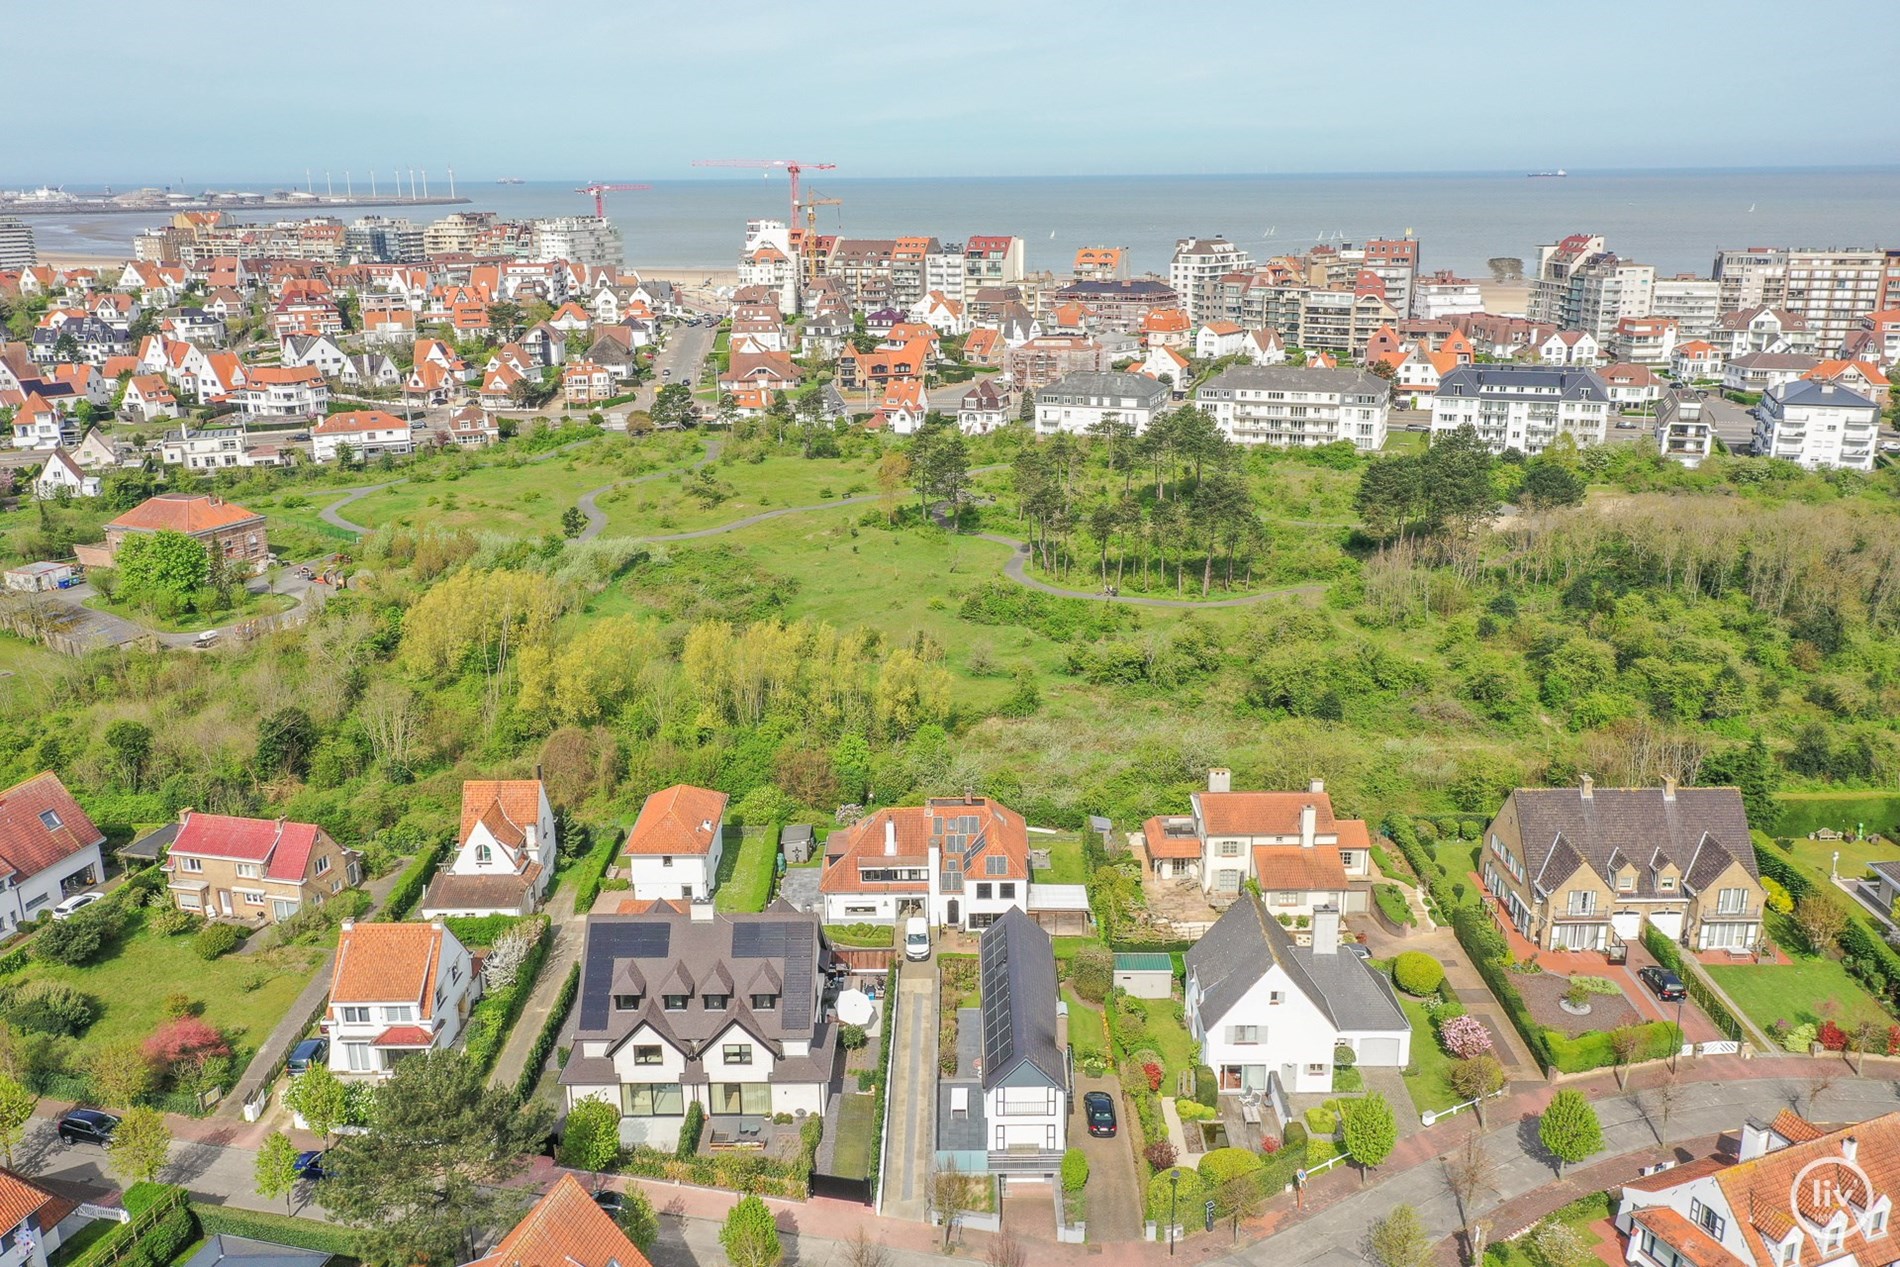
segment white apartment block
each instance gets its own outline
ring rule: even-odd
[[[1036,394],[1035,428],[1038,435],[1050,435],[1060,432],[1084,435],[1111,418],[1131,426],[1136,434],[1142,434],[1157,413],[1168,407],[1170,385],[1136,374],[1113,372],[1081,372],[1064,376]]]
[[[1378,376],[1362,370],[1335,370],[1281,366],[1237,366],[1224,371],[1198,388],[1195,404],[1209,413],[1231,441],[1244,444],[1307,448],[1344,441],[1363,451],[1380,451],[1387,437],[1390,384]]]
[[[1664,392],[1658,403],[1656,415],[1656,439],[1659,456],[1679,462],[1692,469],[1712,453],[1714,435],[1712,423],[1705,411],[1706,392],[1692,388],[1674,388]]]
[[[1723,249],[1716,254],[1711,275],[1718,287],[1719,311],[1727,312],[1764,306],[1779,307],[1785,302],[1786,293],[1788,251],[1774,248],[1751,247],[1743,249]]]
[[[1219,316],[1220,279],[1228,273],[1249,271],[1253,259],[1248,252],[1221,238],[1179,238],[1170,266],[1169,283],[1179,297],[1191,322],[1199,323]]]
[[[738,285],[742,288],[756,286],[769,288],[776,293],[779,311],[784,314],[796,312],[798,307],[798,258],[792,246],[790,230],[784,222],[770,219],[754,219],[747,222],[738,271]]]
[[[0,270],[19,270],[37,264],[37,257],[34,235],[31,226],[15,216],[0,217]]]
[[[1801,379],[1771,387],[1763,396],[1756,414],[1755,447],[1759,455],[1790,460],[1808,469],[1842,468],[1871,471],[1875,458],[1879,409],[1873,401],[1832,383]]]
[[[1421,319],[1434,320],[1484,311],[1484,302],[1481,288],[1475,280],[1457,277],[1445,272],[1418,278],[1413,289],[1412,315]]]
[[[537,262],[563,261],[591,266],[618,269],[624,265],[624,244],[619,228],[610,220],[592,217],[558,217],[533,221],[530,260]]]
[[[1657,278],[1653,286],[1650,316],[1675,320],[1678,342],[1711,338],[1722,310],[1719,282],[1690,275],[1679,275],[1671,278]]]
[[[926,295],[935,292],[941,293],[945,299],[959,303],[964,301],[968,293],[966,263],[962,243],[939,243],[938,249],[927,253],[924,259],[924,286]]]
[[[1650,316],[1655,280],[1655,268],[1605,255],[1586,265],[1574,280],[1572,288],[1576,319],[1567,326],[1589,332],[1603,343],[1623,319]]]
[[[1538,456],[1560,434],[1569,434],[1580,448],[1605,442],[1611,406],[1608,391],[1601,377],[1590,369],[1553,369],[1491,365],[1462,366],[1443,376],[1432,403],[1432,433],[1436,438],[1467,424],[1474,427],[1494,455],[1514,448],[1528,456]]]
[[[1830,355],[1838,351],[1864,315],[1879,308],[1888,265],[1887,253],[1879,249],[1813,250],[1790,250],[1787,267],[1787,290],[1784,308],[1803,320],[1816,337],[1818,349]]]

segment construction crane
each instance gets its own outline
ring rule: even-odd
[[[816,207],[821,206],[842,206],[843,202],[841,198],[823,196],[820,192],[814,189],[808,199],[802,204],[805,209],[807,233],[815,233],[816,223]]]
[[[596,218],[605,220],[604,192],[649,191],[652,187],[646,184],[624,183],[604,183],[596,182],[575,190],[575,192],[591,196],[595,199]]]
[[[835,170],[837,164],[829,163],[801,162],[796,160],[725,159],[695,160],[694,166],[703,167],[740,168],[773,170],[780,169],[787,171],[790,186],[791,226],[796,227],[800,205],[800,175],[803,170]]]

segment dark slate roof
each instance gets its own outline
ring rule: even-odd
[[[1060,1088],[1066,1086],[1066,1065],[1057,1034],[1058,987],[1050,936],[1020,908],[1012,908],[984,931],[979,944],[982,1031],[984,1052],[983,1085],[986,1090],[999,1085],[1036,1085],[1042,1081]]]
[[[1386,397],[1390,390],[1390,382],[1364,370],[1313,368],[1288,366],[1233,366],[1221,372],[1196,390],[1197,399],[1222,399],[1235,390],[1280,390],[1314,392],[1353,396]]]
[[[1086,371],[1067,375],[1041,390],[1037,395],[1038,402],[1066,397],[1080,397],[1092,400],[1131,398],[1156,408],[1165,401],[1169,393],[1168,385],[1142,375],[1111,371]]]
[[[157,859],[162,850],[170,846],[182,826],[175,820],[137,839],[117,851],[120,856],[141,859]]]
[[[1638,894],[1653,894],[1654,872],[1665,862],[1675,865],[1691,893],[1715,879],[1730,861],[1739,862],[1751,877],[1759,878],[1740,791],[1732,787],[1678,788],[1669,800],[1663,788],[1593,788],[1587,799],[1580,788],[1516,789],[1513,794],[1527,866],[1542,885],[1560,883],[1581,861],[1613,888],[1615,875],[1609,859],[1617,850],[1640,862]]]
[[[955,1074],[938,1078],[937,1147],[938,1151],[988,1151],[989,1137],[985,1117],[985,1092],[978,1066],[982,1055],[982,1013],[980,1009],[968,1008],[958,1010],[957,1050],[958,1068]],[[966,1090],[966,1112],[960,1115],[953,1113],[953,1087]]]
[[[186,1262],[186,1267],[321,1267],[333,1257],[327,1253],[226,1234],[215,1234],[204,1242],[201,1248]]]
[[[1831,383],[1807,379],[1799,379],[1768,389],[1782,406],[1854,408],[1872,411],[1877,408],[1874,402],[1844,387]]]
[[[1356,1031],[1408,1028],[1408,1023],[1384,979],[1353,955],[1342,950],[1318,955],[1309,947],[1298,947],[1285,929],[1267,915],[1258,898],[1248,894],[1231,906],[1185,955],[1187,969],[1200,988],[1199,1011],[1205,1026],[1226,1015],[1271,966],[1278,963],[1295,985],[1327,1015],[1337,1030]]]
[[[1592,370],[1583,368],[1545,368],[1487,364],[1461,366],[1442,376],[1438,389],[1438,397],[1508,397],[1529,389],[1538,389],[1526,395],[1525,399],[1549,399],[1548,390],[1556,387],[1560,399],[1608,402],[1607,390],[1602,378]]]

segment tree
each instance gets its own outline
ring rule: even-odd
[[[1665,1143],[1670,1116],[1683,1096],[1683,1087],[1672,1068],[1663,1081],[1643,1096],[1645,1110],[1653,1109],[1661,1119],[1660,1129],[1656,1131],[1658,1144]]]
[[[268,1200],[282,1196],[286,1202],[286,1213],[290,1214],[292,1194],[297,1182],[296,1166],[298,1150],[286,1132],[276,1129],[266,1137],[257,1155],[254,1168],[256,1193]]]
[[[1871,1050],[1885,1055],[1887,1048],[1888,1029],[1886,1025],[1863,1018],[1851,1034],[1851,1047],[1858,1057],[1854,1071],[1857,1077],[1863,1075],[1865,1055]]]
[[[562,515],[562,529],[564,537],[571,540],[578,538],[585,529],[587,521],[585,515],[578,506],[570,506]]]
[[[168,1162],[172,1133],[161,1111],[138,1105],[125,1111],[108,1145],[109,1162],[125,1178],[138,1182],[153,1183]]]
[[[1520,495],[1527,508],[1539,511],[1580,504],[1584,499],[1586,488],[1584,479],[1568,466],[1549,457],[1539,457],[1526,464]]]
[[[683,383],[670,383],[659,388],[651,412],[652,422],[658,427],[676,427],[684,425],[691,413],[693,406],[692,389]]]
[[[152,750],[153,734],[150,728],[136,721],[122,719],[111,724],[104,730],[103,741],[112,752],[122,778],[132,790],[137,791]]]
[[[1471,1210],[1478,1196],[1493,1186],[1496,1174],[1496,1164],[1484,1148],[1482,1135],[1476,1128],[1468,1133],[1460,1147],[1444,1161],[1447,1184],[1458,1204],[1461,1220],[1469,1221]]]
[[[1392,1108],[1382,1093],[1372,1092],[1364,1096],[1347,1101],[1342,1115],[1345,1148],[1352,1161],[1360,1167],[1363,1182],[1368,1171],[1382,1163],[1389,1155],[1397,1140],[1397,1127]]]
[[[642,1188],[630,1184],[622,1194],[622,1203],[617,1219],[620,1229],[643,1254],[649,1253],[657,1239],[659,1230],[658,1213]]]
[[[286,1106],[303,1118],[309,1129],[327,1139],[348,1119],[348,1087],[326,1065],[313,1064],[307,1071],[293,1079],[284,1096]]]
[[[1612,1031],[1609,1036],[1615,1063],[1615,1071],[1620,1087],[1627,1087],[1627,1070],[1629,1064],[1643,1047],[1644,1039],[1642,1031],[1635,1025],[1623,1025]]]
[[[209,557],[203,545],[185,534],[169,530],[151,533],[129,533],[123,539],[115,557],[122,594],[131,599],[148,598],[155,602],[171,601],[183,608],[205,584],[209,575]]]
[[[1701,781],[1710,785],[1733,785],[1740,789],[1749,825],[1758,830],[1771,833],[1781,812],[1775,797],[1779,784],[1778,766],[1758,731],[1747,745],[1725,749],[1709,754],[1704,760],[1700,774]]]
[[[135,1099],[149,1089],[153,1075],[152,1067],[137,1040],[127,1039],[101,1045],[94,1050],[86,1066],[93,1088],[102,1103],[113,1106],[124,1107],[132,1105]]]
[[[951,1161],[934,1172],[931,1183],[931,1207],[937,1215],[944,1230],[944,1244],[948,1247],[954,1234],[960,1241],[962,1215],[970,1209],[973,1201],[970,1177],[961,1173],[955,1162]]]
[[[888,1250],[870,1235],[863,1224],[859,1224],[844,1244],[844,1260],[848,1267],[889,1267],[890,1259]]]
[[[1413,1206],[1401,1203],[1370,1227],[1367,1235],[1366,1254],[1381,1267],[1421,1267],[1432,1245]]]
[[[911,460],[902,450],[892,449],[885,452],[879,461],[876,473],[876,481],[880,491],[880,506],[888,522],[895,522],[897,515],[897,501],[899,492],[908,484],[911,474]]]
[[[259,721],[254,764],[261,776],[289,775],[300,778],[308,774],[309,758],[318,741],[317,729],[309,714],[303,708],[292,705],[280,708],[268,714]]]
[[[1596,1260],[1590,1245],[1571,1227],[1553,1218],[1540,1223],[1533,1231],[1530,1238],[1532,1245],[1545,1267],[1585,1267]]]
[[[1539,1139],[1557,1161],[1560,1177],[1564,1165],[1581,1161],[1603,1148],[1601,1125],[1593,1106],[1582,1093],[1573,1089],[1564,1089],[1556,1093],[1542,1114],[1539,1123]]]
[[[620,1115],[618,1108],[599,1098],[590,1097],[581,1101],[570,1110],[560,1145],[559,1158],[561,1164],[571,1168],[597,1172],[609,1170],[619,1155],[620,1145],[618,1134]]]
[[[510,1089],[489,1086],[482,1068],[459,1051],[430,1051],[406,1058],[374,1093],[375,1132],[345,1137],[331,1152],[335,1170],[318,1188],[318,1197],[331,1214],[362,1229],[367,1258],[379,1262],[470,1261],[480,1230],[505,1221],[507,1194],[499,1187],[524,1169],[526,1157],[538,1151],[552,1123],[549,1107],[536,1100],[517,1107]]]
[[[1847,918],[1843,907],[1817,891],[1797,899],[1792,918],[1815,954],[1826,954],[1834,945],[1836,940],[1845,927]]]
[[[1221,1183],[1215,1193],[1217,1208],[1232,1220],[1233,1240],[1238,1244],[1238,1228],[1241,1222],[1250,1221],[1259,1216],[1269,1198],[1257,1173],[1233,1176]]]
[[[1484,1101],[1504,1087],[1505,1075],[1502,1065],[1494,1054],[1482,1053],[1470,1057],[1453,1061],[1448,1070],[1448,1081],[1461,1098],[1473,1101],[1481,1125],[1484,1120]]]
[[[728,1261],[736,1267],[774,1267],[782,1260],[783,1250],[776,1224],[769,1208],[758,1195],[746,1195],[731,1208],[720,1230],[719,1239]]]
[[[1026,1267],[1028,1254],[1023,1245],[1010,1233],[1005,1231],[993,1238],[985,1249],[985,1260],[989,1267]]]
[[[10,1076],[0,1072],[0,1159],[9,1170],[15,1166],[15,1151],[22,1145],[38,1099],[20,1083]]]

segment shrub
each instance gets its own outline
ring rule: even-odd
[[[1203,1155],[1198,1165],[1198,1173],[1209,1188],[1217,1188],[1228,1180],[1250,1174],[1261,1169],[1264,1163],[1259,1155],[1248,1149],[1236,1147],[1226,1147],[1212,1150]]]
[[[697,1100],[687,1104],[675,1152],[676,1159],[689,1160],[696,1156],[703,1127],[704,1110]]]
[[[197,1015],[201,1005],[196,1004],[184,991],[176,991],[167,994],[161,1003],[161,1012],[168,1020]]]
[[[1113,981],[1113,956],[1107,948],[1099,945],[1090,945],[1082,948],[1070,961],[1070,983],[1079,997],[1090,1002],[1099,1003],[1103,1001]]]
[[[1805,1023],[1788,1029],[1777,1036],[1784,1050],[1795,1053],[1805,1054],[1816,1040],[1816,1026],[1811,1023]]]
[[[202,919],[198,914],[169,905],[156,909],[146,917],[145,928],[164,936],[172,936],[195,931],[202,925]]]
[[[1772,910],[1783,915],[1791,914],[1794,906],[1794,900],[1787,887],[1771,876],[1763,875],[1761,881],[1767,906]]]
[[[847,1051],[857,1050],[867,1045],[868,1037],[865,1031],[861,1026],[849,1024],[840,1025],[839,1034],[839,1042],[841,1047]]]
[[[1405,951],[1393,961],[1393,979],[1400,989],[1411,995],[1422,997],[1437,992],[1445,979],[1444,969],[1435,958],[1420,951]]]
[[[235,949],[241,940],[240,932],[236,926],[223,923],[212,923],[205,926],[194,938],[195,952],[204,960],[214,960]]]
[[[1172,1215],[1188,1222],[1198,1221],[1202,1205],[1210,1194],[1208,1186],[1196,1171],[1185,1168],[1170,1168],[1157,1173],[1150,1182],[1146,1206],[1147,1218],[1165,1226]]]
[[[1330,1137],[1337,1133],[1339,1126],[1339,1116],[1335,1108],[1328,1105],[1315,1105],[1304,1110],[1303,1117],[1305,1129],[1310,1135]]]
[[[1446,1021],[1439,1029],[1440,1041],[1449,1053],[1461,1059],[1465,1059],[1492,1052],[1493,1044],[1490,1034],[1481,1021],[1472,1016],[1459,1016]]]
[[[1218,1111],[1194,1101],[1177,1099],[1174,1104],[1177,1115],[1183,1123],[1211,1120],[1218,1116]]]
[[[575,1105],[568,1115],[558,1153],[560,1164],[572,1168],[593,1171],[609,1170],[621,1151],[618,1132],[620,1115],[617,1107],[600,1098],[587,1098]]]
[[[1351,1046],[1342,1043],[1335,1046],[1333,1053],[1333,1062],[1335,1069],[1352,1069],[1356,1064],[1356,1053]]]
[[[1153,1061],[1147,1061],[1140,1067],[1147,1080],[1149,1090],[1158,1092],[1165,1075],[1165,1071],[1161,1065]]]
[[[1084,1189],[1089,1173],[1089,1164],[1086,1156],[1080,1148],[1071,1148],[1065,1151],[1061,1164],[1061,1184],[1065,1192],[1078,1192]]]
[[[1580,987],[1589,994],[1615,997],[1621,994],[1620,988],[1612,981],[1603,977],[1579,974],[1569,978],[1572,987]]]
[[[1838,1052],[1846,1049],[1849,1044],[1849,1035],[1838,1026],[1832,1019],[1823,1021],[1817,1032],[1816,1039],[1825,1050]]]
[[[52,921],[42,928],[33,943],[33,956],[43,961],[61,965],[76,966],[88,963],[98,955],[104,943],[105,925],[96,917],[86,917],[83,913],[63,921]]]
[[[1218,1079],[1211,1067],[1204,1065],[1196,1065],[1194,1072],[1194,1098],[1196,1102],[1210,1109],[1216,1108],[1218,1101]]]
[[[190,1207],[204,1235],[224,1234],[261,1240],[344,1257],[355,1257],[361,1252],[355,1233],[350,1229],[334,1224],[270,1213],[239,1209],[231,1206],[194,1204]]]
[[[1174,1165],[1177,1155],[1173,1144],[1164,1139],[1156,1139],[1147,1144],[1143,1151],[1144,1159],[1157,1171],[1164,1171]]]
[[[143,1052],[147,1060],[153,1064],[177,1072],[181,1066],[202,1066],[207,1060],[231,1056],[231,1047],[222,1034],[208,1022],[196,1016],[180,1016],[159,1027],[144,1043]]]
[[[95,1019],[95,1010],[91,999],[68,984],[41,978],[24,984],[6,995],[4,1010],[7,1019],[18,1028],[39,1033],[67,1036],[75,1036],[85,1031]]]

